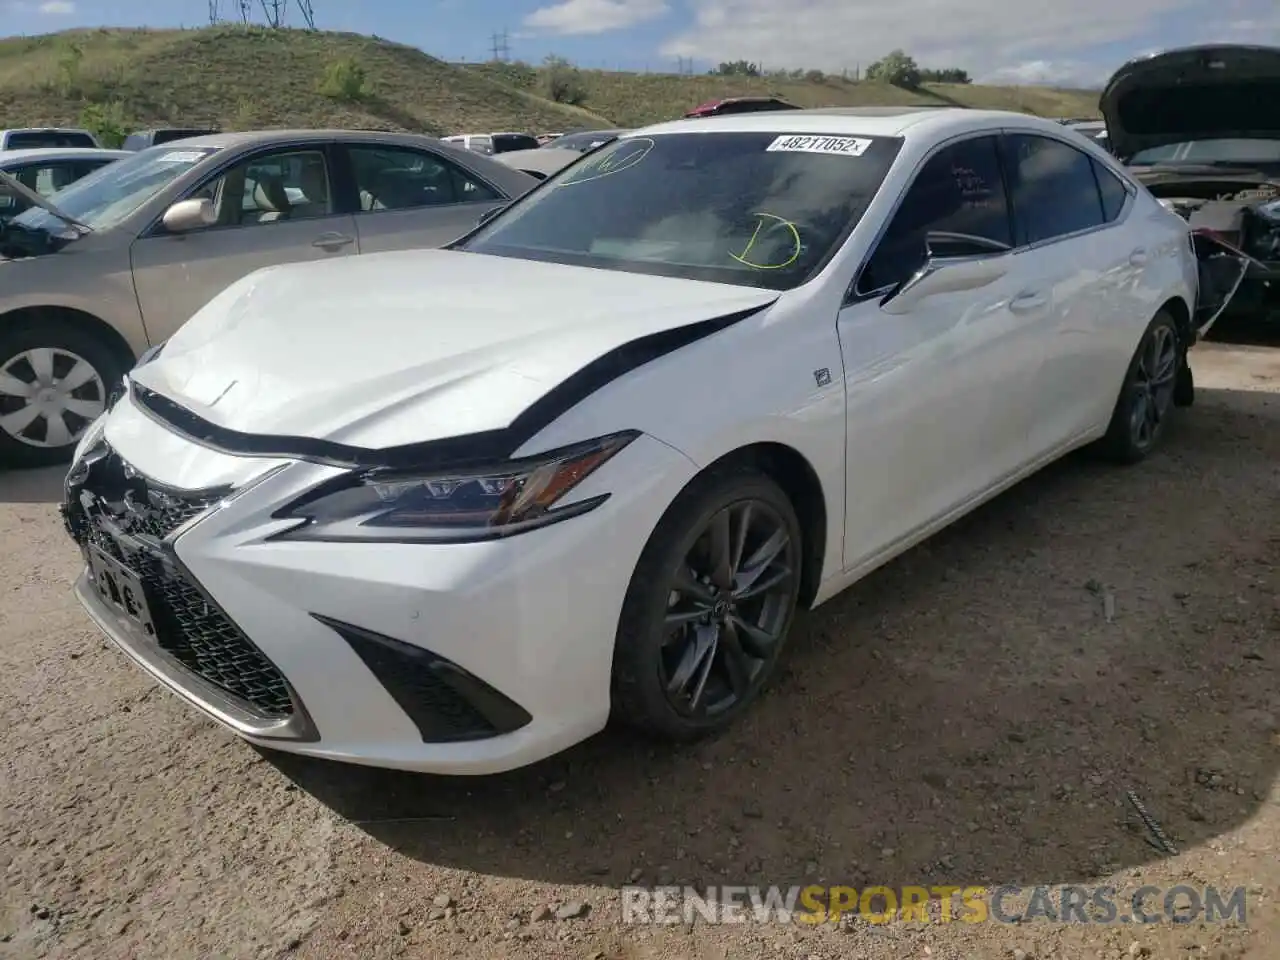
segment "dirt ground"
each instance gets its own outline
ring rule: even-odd
[[[91,628],[69,593],[80,563],[57,520],[58,471],[0,476],[0,873],[0,957],[129,960],[201,958],[718,958],[1272,958],[1280,956],[1280,686],[1280,335],[1270,344],[1208,343],[1193,351],[1198,403],[1179,417],[1162,453],[1137,468],[1117,469],[1070,457],[799,621],[783,676],[745,722],[715,741],[673,751],[609,733],[534,768],[484,780],[429,778],[261,755],[157,688]],[[720,884],[1102,884],[1247,888],[1246,925],[1016,923],[624,926],[619,889],[628,882]],[[1179,853],[1170,857],[1152,848],[1124,793],[1137,793]]]

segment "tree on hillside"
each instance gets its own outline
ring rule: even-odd
[[[555,102],[579,107],[586,101],[587,91],[580,72],[566,58],[554,55],[546,56],[543,65],[548,97]]]
[[[866,79],[876,82],[886,83],[907,89],[917,89],[922,81],[921,71],[915,60],[900,49],[891,52],[884,58],[869,65],[866,70]]]
[[[762,74],[758,64],[744,60],[730,62],[722,62],[711,73],[715,75],[726,76],[742,76],[757,77]]]
[[[971,84],[972,80],[967,71],[957,68],[932,69],[922,68],[920,72],[922,83],[938,83]]]

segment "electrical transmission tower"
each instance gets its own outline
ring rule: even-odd
[[[491,36],[491,44],[492,60],[500,62],[507,62],[510,56],[507,30],[504,28],[500,34],[495,32]]]
[[[314,8],[314,3],[310,0],[297,0],[297,6],[305,24],[308,29],[315,30],[316,26]]]
[[[279,28],[284,26],[287,4],[286,0],[260,0],[261,7],[268,26],[274,28]]]

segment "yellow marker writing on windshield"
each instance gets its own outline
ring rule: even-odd
[[[802,242],[796,225],[782,217],[765,213],[756,213],[756,227],[750,239],[740,254],[730,252],[729,256],[738,262],[754,269],[780,269],[793,265],[802,252]],[[754,262],[748,257],[761,234],[767,234],[779,229],[787,229],[793,238],[793,249],[791,254],[784,262],[775,264],[765,264]],[[766,221],[773,222],[766,227]]]
[[[574,185],[600,179],[604,177],[616,174],[635,166],[645,159],[654,147],[654,141],[648,137],[617,142],[605,156],[586,161],[559,183],[559,186]]]

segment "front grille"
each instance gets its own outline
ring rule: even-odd
[[[286,718],[294,713],[294,704],[283,675],[160,546],[159,541],[217,504],[229,491],[205,491],[193,494],[159,488],[132,472],[115,451],[105,450],[88,459],[89,469],[70,483],[63,509],[69,532],[83,549],[91,543],[131,569],[141,579],[156,632],[154,639],[158,646],[194,674],[252,708],[252,712],[271,719]],[[112,525],[127,536],[121,539],[107,530]]]

